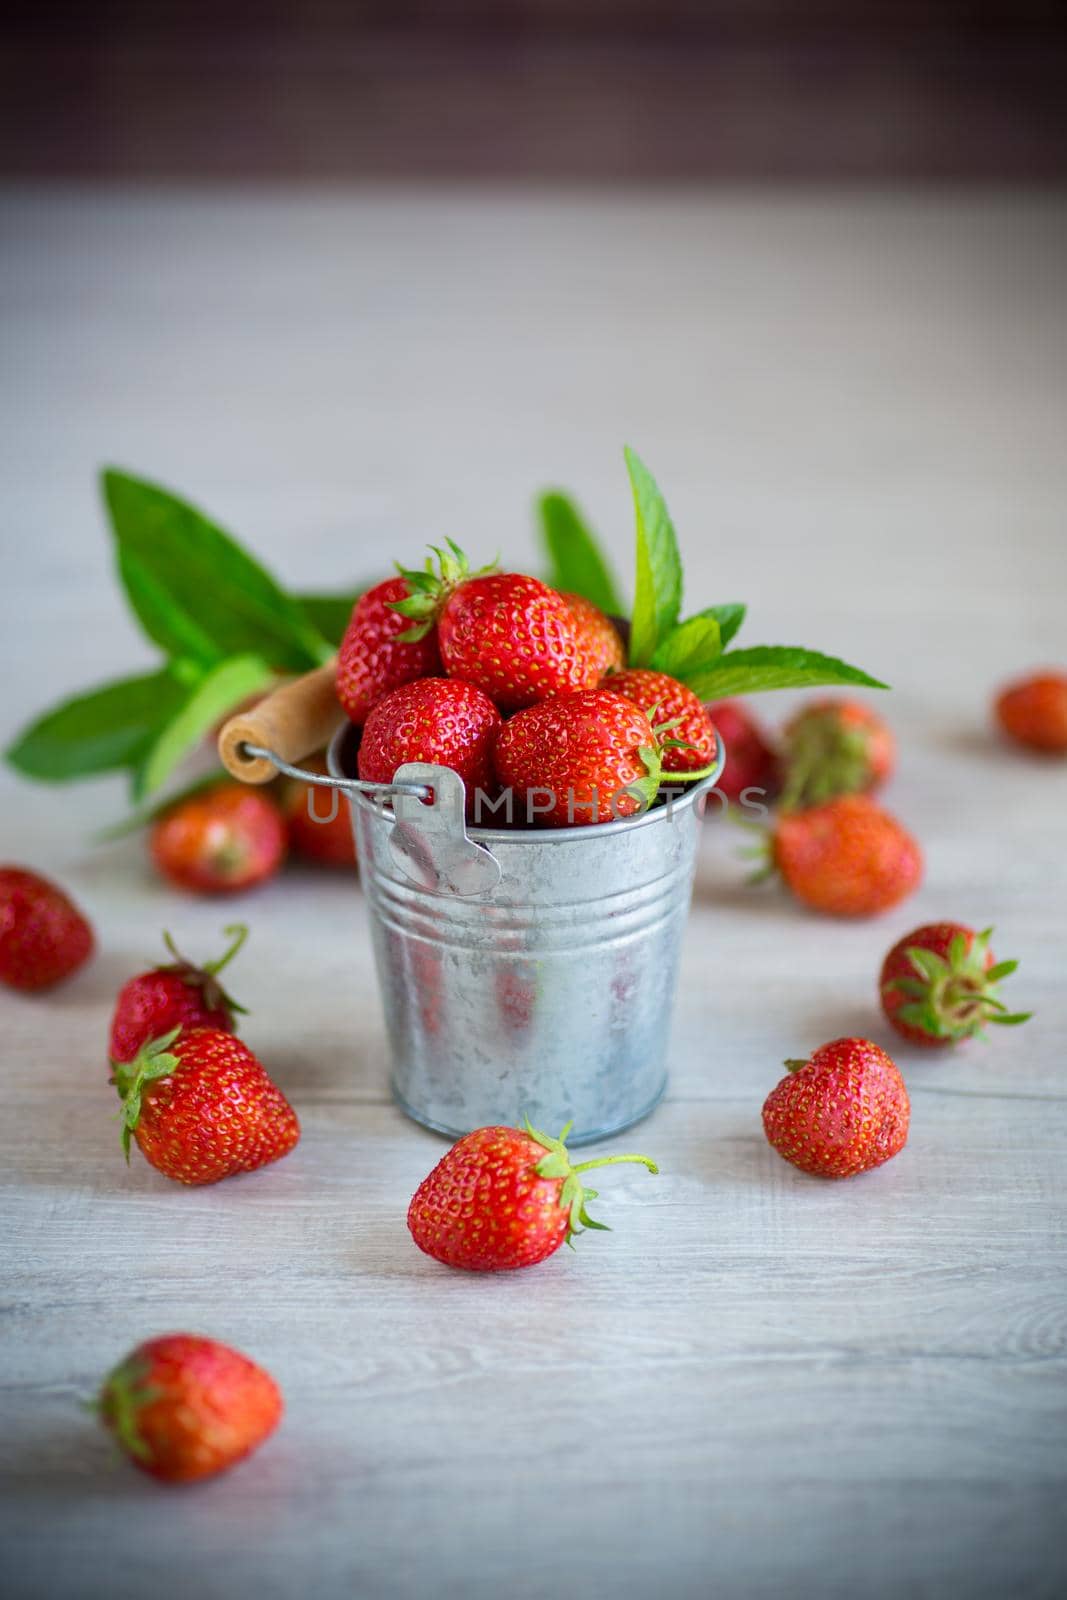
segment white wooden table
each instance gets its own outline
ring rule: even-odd
[[[448,533],[480,555],[534,560],[528,497],[548,481],[576,489],[625,568],[631,527],[619,447],[634,442],[664,483],[688,556],[692,602],[749,598],[748,641],[802,641],[847,655],[889,679],[902,756],[890,801],[928,850],[927,883],[912,902],[876,924],[836,926],[744,889],[730,830],[708,826],[679,996],[671,1097],[631,1142],[661,1159],[661,1179],[622,1169],[601,1185],[614,1230],[528,1274],[481,1279],[450,1273],[416,1252],[404,1228],[408,1196],[443,1148],[392,1108],[363,905],[350,883],[295,873],[243,903],[254,936],[233,982],[253,1012],[245,1031],[300,1110],[304,1139],[292,1158],[254,1177],[188,1193],[120,1154],[103,1056],[111,998],[169,926],[192,951],[210,950],[233,907],[181,899],[149,875],[138,842],[93,849],[89,831],[123,811],[118,783],[48,791],[0,776],[0,855],[55,872],[91,910],[102,945],[94,964],[51,999],[0,996],[4,1248],[2,1346],[5,1591],[17,1596],[516,1597],[1062,1595],[1065,1583],[1065,929],[1067,772],[1012,756],[987,731],[990,690],[1019,667],[1067,657],[1067,207],[1056,201],[943,196],[834,199],[437,195],[87,195],[56,190],[7,194],[2,229],[2,736],[58,694],[149,659],[119,599],[92,479],[111,460],[186,490],[295,582],[323,586],[360,578]],[[783,1060],[846,1032],[890,1042],[873,1005],[873,978],[885,947],[918,921],[942,915],[999,927],[998,952],[1023,959],[1012,998],[1039,1013],[1032,1025],[946,1057],[896,1051],[913,1099],[912,1137],[899,1160],[839,1186],[802,1178],[764,1144],[758,1112]],[[174,1327],[210,1332],[254,1353],[284,1385],[289,1413],[271,1445],[228,1479],[174,1494],[119,1466],[78,1400],[131,1344]]]

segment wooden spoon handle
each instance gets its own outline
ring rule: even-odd
[[[232,716],[223,726],[217,739],[220,760],[232,776],[247,784],[263,784],[278,775],[272,761],[246,754],[244,744],[254,744],[271,750],[283,761],[294,763],[325,748],[343,717],[334,689],[336,661],[331,662],[281,686],[249,711]]]

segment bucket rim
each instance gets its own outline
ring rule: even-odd
[[[600,839],[671,820],[677,811],[690,809],[718,783],[726,764],[726,747],[716,727],[718,746],[715,767],[705,777],[685,785],[683,792],[672,796],[665,805],[657,805],[635,816],[603,823],[541,828],[486,828],[467,825],[466,833],[471,840],[484,845],[505,845],[558,843]],[[327,764],[330,775],[342,784],[352,803],[392,820],[391,813],[355,787],[347,788],[354,775],[346,769],[342,758],[345,746],[359,730],[346,721],[336,729],[327,749]]]

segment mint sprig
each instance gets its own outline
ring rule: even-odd
[[[623,615],[623,606],[610,566],[597,541],[574,501],[560,491],[554,490],[540,494],[536,503],[539,525],[550,563],[547,579],[551,587],[566,593],[576,593],[588,599],[607,615]]]
[[[674,528],[664,499],[653,477],[633,450],[626,446],[624,453],[633,495],[636,530],[636,561],[634,606],[631,627],[629,661],[631,666],[644,667],[650,664],[658,645],[673,629],[680,613],[683,585],[683,570]]]

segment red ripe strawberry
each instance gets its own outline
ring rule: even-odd
[[[235,1032],[235,1015],[246,1010],[229,996],[217,977],[247,939],[248,927],[238,924],[223,930],[233,942],[221,957],[198,968],[179,953],[169,934],[164,933],[165,944],[175,958],[173,963],[151,969],[130,979],[119,992],[111,1025],[109,1053],[113,1069],[117,1064],[131,1062],[145,1044],[178,1028],[210,1028],[226,1032]]]
[[[505,723],[496,741],[493,758],[498,782],[520,799],[524,808],[521,820],[548,826],[585,825],[630,816],[652,804],[659,787],[660,757],[655,735],[646,715],[628,700],[604,688],[557,696],[518,713]]]
[[[620,670],[625,666],[625,654],[622,639],[614,623],[593,602],[578,594],[563,592],[561,597],[567,606],[578,628],[580,646],[595,668],[597,682],[607,671]]]
[[[1002,729],[1011,739],[1029,749],[1048,754],[1067,754],[1067,673],[1055,669],[1035,674],[1008,687],[1000,693],[995,703],[995,714]]]
[[[556,1140],[531,1128],[527,1122],[525,1131],[506,1126],[484,1127],[464,1136],[442,1159],[415,1192],[408,1211],[408,1227],[419,1248],[443,1264],[472,1271],[504,1271],[536,1265],[582,1230],[605,1228],[587,1215],[586,1204],[597,1192],[582,1187],[580,1174],[595,1167],[634,1161],[656,1174],[658,1167],[645,1156],[626,1154],[572,1164],[564,1143],[570,1124]]]
[[[843,1038],[817,1049],[808,1061],[787,1061],[789,1073],[766,1098],[762,1114],[766,1137],[779,1154],[801,1170],[821,1177],[844,1178],[875,1168],[898,1154],[906,1142],[911,1106],[902,1076],[891,1058],[873,1042],[858,1038]]]
[[[488,793],[493,783],[491,752],[496,733],[504,725],[496,706],[481,689],[457,679],[426,678],[393,690],[374,706],[364,727],[358,754],[358,775],[366,781],[389,783],[399,767],[411,761],[439,764],[456,771],[466,784],[469,813],[478,789]]]
[[[832,699],[815,701],[802,709],[786,726],[782,804],[788,811],[822,804],[840,794],[874,791],[889,778],[895,763],[895,741],[891,730],[879,715],[861,702]]]
[[[231,1034],[213,1029],[175,1030],[147,1044],[130,1064],[116,1064],[113,1080],[123,1101],[123,1144],[128,1160],[131,1135],[135,1139],[147,1161],[166,1176],[189,1185],[209,1184],[237,1173],[256,1169],[287,1155],[300,1138],[297,1115],[250,1050]]]
[[[758,722],[741,702],[728,700],[710,704],[706,708],[725,748],[725,767],[716,784],[716,791],[736,805],[743,798],[761,803],[769,801],[777,793],[779,778],[777,754]]]
[[[357,864],[350,804],[344,795],[308,784],[288,782],[284,793],[283,806],[290,850],[305,860],[326,866],[352,869]],[[302,763],[307,769],[326,774],[326,762],[320,758],[312,758]]]
[[[105,1379],[97,1401],[98,1416],[132,1462],[146,1473],[166,1483],[192,1482],[225,1471],[255,1451],[275,1429],[284,1411],[281,1393],[270,1375],[238,1351],[208,1338],[180,1333],[153,1338],[134,1349]]]
[[[94,948],[93,930],[83,915],[58,885],[30,870],[3,865],[0,869],[0,981],[22,991],[46,989],[70,976],[87,961]]]
[[[776,866],[790,891],[808,907],[832,916],[871,917],[899,903],[917,888],[922,876],[922,856],[918,844],[899,822],[864,795],[844,795],[816,808],[781,816],[771,840],[772,871]]]
[[[996,962],[990,946],[992,928],[979,933],[959,923],[946,922],[922,926],[897,942],[885,958],[878,985],[884,1013],[897,1032],[914,1043],[935,1047],[946,1046],[981,1033],[985,1024],[1015,1025],[1029,1020],[1031,1013],[1010,1013],[998,997],[996,985],[1017,969],[1017,961]]]
[[[682,683],[666,674],[648,669],[629,669],[609,675],[602,686],[632,701],[645,712],[658,734],[669,732],[669,738],[660,738],[660,747],[664,752],[663,777],[678,776],[689,779],[707,775],[714,767],[719,752],[715,726],[698,697]]]
[[[395,609],[397,603],[411,599],[413,591],[406,576],[398,575],[373,587],[357,600],[337,657],[336,690],[338,700],[352,722],[361,725],[377,700],[399,685],[442,672],[436,635],[432,627],[417,640],[410,637],[411,623]]]
[[[167,811],[154,825],[149,842],[150,854],[160,872],[177,886],[200,894],[227,894],[249,888],[272,877],[284,862],[287,846],[285,825],[276,803],[263,792],[238,783],[224,784],[186,798]]]

